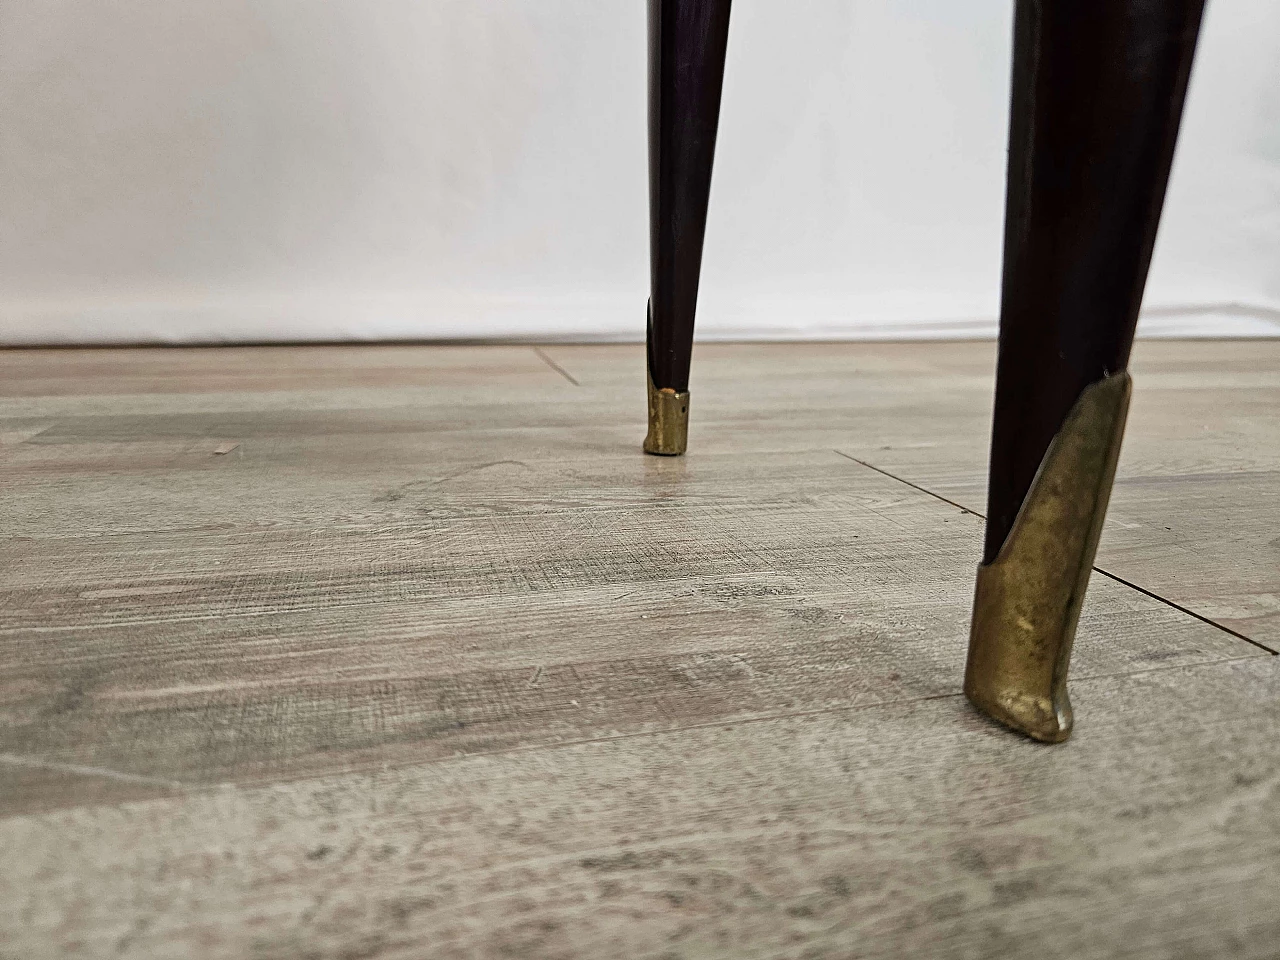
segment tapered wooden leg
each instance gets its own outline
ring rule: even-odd
[[[1112,485],[1130,390],[1127,364],[1165,191],[1205,0],[1017,0],[1001,322],[984,559],[979,570],[965,683],[968,698],[988,715],[1036,739],[1057,743],[1069,736],[1073,718],[1065,687],[1071,647]]]
[[[730,0],[649,0],[649,126],[651,281],[647,333],[649,431],[643,447],[648,454],[677,455],[686,452],[689,405],[688,387],[695,314],[727,41]]]

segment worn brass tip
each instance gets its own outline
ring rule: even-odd
[[[690,395],[688,391],[678,392],[670,388],[656,389],[650,374],[647,381],[648,411],[648,432],[643,445],[644,451],[649,454],[670,456],[683,455],[687,448],[688,416]]]
[[[979,566],[964,687],[965,695],[981,711],[1010,728],[1044,742],[1059,743],[1071,736],[1073,717],[1066,686],[1071,649],[1113,483],[1131,391],[1131,377],[1122,371],[1086,387],[1051,443],[1013,525],[994,562]]]

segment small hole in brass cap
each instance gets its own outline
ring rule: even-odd
[[[656,388],[650,375],[647,382],[648,402],[648,431],[643,447],[645,452],[656,455],[673,456],[684,454],[687,446],[689,391],[677,391],[672,388]]]

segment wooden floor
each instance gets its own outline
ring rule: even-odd
[[[1278,957],[1280,940],[1280,342],[1139,343],[1130,431],[1073,662],[1076,737],[1064,747],[1040,747],[985,722],[959,696],[975,565],[979,560],[994,354],[993,344],[702,345],[695,354],[690,455],[679,460],[643,457],[643,349],[635,346],[352,347],[0,352],[0,957],[421,958]]]

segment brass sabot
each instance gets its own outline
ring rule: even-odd
[[[684,454],[687,448],[688,416],[690,396],[688,390],[678,392],[670,388],[656,389],[651,373],[647,379],[648,415],[648,432],[643,445],[644,451],[650,454],[672,456]]]
[[[1123,371],[1091,384],[1083,391],[1051,443],[997,559],[979,567],[964,687],[967,697],[980,710],[1009,727],[1038,740],[1053,743],[1067,740],[1074,720],[1066,686],[1071,649],[1113,483],[1132,387],[1131,377]]]

